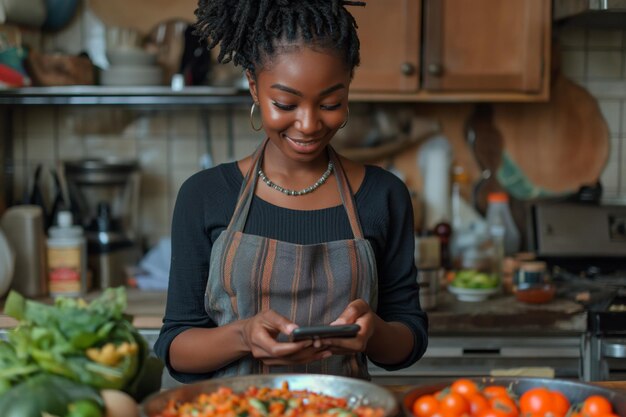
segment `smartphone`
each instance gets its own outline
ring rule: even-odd
[[[297,328],[291,333],[290,338],[291,341],[298,341],[307,339],[330,338],[348,338],[355,337],[360,329],[360,326],[356,324],[350,324],[348,325],[326,325],[302,327]]]

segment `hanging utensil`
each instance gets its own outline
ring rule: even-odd
[[[33,205],[41,207],[43,222],[44,232],[47,231],[50,224],[49,219],[49,214],[46,202],[43,194],[41,182],[42,180],[43,164],[38,164],[35,169],[35,174],[34,172],[32,187],[28,195],[25,200],[25,204]]]
[[[489,192],[501,190],[495,176],[502,159],[503,140],[498,131],[493,127],[492,120],[492,109],[490,105],[486,104],[481,104],[476,106],[472,115],[469,119],[465,127],[466,140],[471,150],[475,160],[480,170],[478,180],[472,190],[472,204],[478,212],[484,213],[487,205],[487,196]]]

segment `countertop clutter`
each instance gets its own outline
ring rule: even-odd
[[[583,333],[586,328],[586,313],[583,306],[573,301],[557,298],[546,304],[534,305],[517,302],[513,295],[498,295],[480,303],[466,303],[457,301],[455,297],[444,291],[439,294],[439,303],[436,309],[428,312],[430,324],[430,333],[435,334],[460,333],[484,333],[497,332],[501,334],[508,332],[516,334],[523,332],[547,334],[560,333]],[[166,292],[144,291],[129,288],[127,291],[128,303],[127,313],[134,317],[134,325],[140,329],[159,329],[161,325],[166,303]],[[0,328],[12,327],[16,322],[8,317],[0,314]],[[96,297],[100,292],[89,292],[85,298],[90,300]],[[52,302],[51,298],[42,300]]]
[[[444,291],[439,294],[439,302],[436,310],[428,311],[430,330],[431,334],[460,333],[482,333],[497,332],[501,334],[511,333],[517,335],[524,332],[545,334],[564,333],[583,333],[586,328],[587,315],[584,306],[571,300],[560,298],[554,298],[551,302],[542,304],[528,304],[517,301],[514,295],[500,295],[494,296],[482,302],[459,302],[453,295]]]

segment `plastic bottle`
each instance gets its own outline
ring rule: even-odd
[[[78,296],[84,294],[87,289],[87,264],[86,241],[82,227],[74,224],[71,212],[67,211],[60,211],[57,216],[57,226],[50,227],[48,231],[49,237],[47,241],[48,263],[48,275],[50,295],[54,297],[61,296]]]
[[[519,251],[520,245],[520,233],[514,221],[508,205],[509,200],[507,194],[502,192],[496,192],[488,194],[488,205],[486,214],[486,218],[489,228],[489,232],[495,244],[497,250],[500,245],[502,251],[500,259],[503,259],[505,255],[510,256]]]

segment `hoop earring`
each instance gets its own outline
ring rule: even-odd
[[[345,120],[341,126],[338,128],[340,129],[344,128],[347,124],[349,120],[349,107],[347,110],[347,116]]]
[[[256,104],[257,103],[253,102],[250,112],[250,124],[253,130],[255,131],[259,131],[263,128],[263,124],[261,122],[261,126],[258,127],[258,128],[254,126],[253,118],[254,118],[253,116],[256,105]]]

